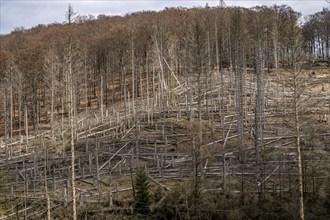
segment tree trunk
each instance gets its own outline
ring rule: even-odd
[[[296,63],[294,69],[294,111],[296,140],[297,153],[298,165],[298,182],[299,198],[299,202],[300,220],[304,220],[304,203],[303,186],[303,182],[302,163],[301,147],[300,140],[300,129],[299,108],[299,98],[300,94],[298,94],[298,88],[299,86],[297,82],[297,76]]]
[[[261,161],[262,163],[261,153],[263,145],[263,140],[264,114],[263,116],[265,103],[264,102],[265,93],[264,88],[265,90],[264,81],[264,60],[263,53],[262,48],[263,50],[261,39],[258,39],[257,43],[256,52],[256,66],[257,84],[257,88],[255,112],[255,140],[256,162],[257,166],[256,167],[256,180],[257,182],[261,173]]]

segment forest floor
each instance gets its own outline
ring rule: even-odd
[[[197,91],[198,83],[195,77],[191,77],[189,84],[185,83],[172,89],[166,103],[161,101],[160,88],[154,97],[137,98],[134,103],[120,102],[105,111],[103,119],[99,111],[90,110],[78,114],[75,150],[76,194],[79,216],[87,218],[104,219],[108,216],[122,216],[123,212],[129,214],[133,203],[132,182],[134,182],[135,170],[139,167],[145,167],[150,181],[150,191],[153,196],[160,187],[164,196],[178,188],[187,190],[183,194],[188,192],[194,181],[198,181],[199,192],[206,194],[212,192],[233,195],[251,194],[260,195],[279,195],[294,200],[297,192],[297,161],[291,104],[292,97],[287,79],[290,75],[283,70],[278,78],[274,71],[268,74],[265,93],[266,102],[264,116],[265,121],[261,164],[256,164],[254,126],[255,92],[255,75],[247,70],[246,83],[244,133],[245,144],[243,149],[238,148],[237,121],[234,78],[228,71],[224,72],[225,86],[222,97],[220,87],[221,83],[218,75],[212,74],[205,80],[203,95],[198,95]],[[49,196],[49,209],[54,219],[70,219],[71,189],[71,154],[67,119],[65,119],[64,131],[60,130],[63,122],[59,119],[56,123],[55,139],[52,139],[49,124],[41,125],[39,133],[31,133],[28,141],[23,137],[21,142],[15,134],[11,143],[3,137],[4,123],[0,124],[0,132],[3,143],[0,147],[0,171],[1,175],[0,192],[0,219],[10,219],[24,216],[28,219],[44,219],[47,213],[47,196]],[[322,66],[315,69],[304,70],[306,86],[302,104],[304,108],[301,115],[301,140],[303,153],[304,187],[305,193],[317,196],[329,196],[330,150],[330,122],[320,122],[320,118],[330,114],[330,75],[328,69]],[[224,103],[224,112],[221,112],[220,103]],[[201,98],[201,109],[197,104]],[[155,202],[152,207],[156,207],[160,204]],[[198,120],[200,110],[201,120]]]

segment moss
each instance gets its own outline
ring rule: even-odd
[[[3,208],[1,206],[0,208],[0,217],[3,217],[5,212]]]

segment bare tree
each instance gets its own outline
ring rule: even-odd
[[[240,9],[236,9],[232,19],[233,31],[232,41],[233,53],[233,64],[235,76],[236,94],[237,121],[238,133],[238,143],[240,154],[240,160],[243,161],[243,149],[245,140],[244,139],[244,111],[243,107],[244,103],[244,96],[243,98],[244,90],[244,70],[245,66],[244,53],[244,45],[243,41],[244,39],[243,32],[244,30],[242,25],[243,21],[243,14]]]
[[[8,81],[7,77],[3,77],[2,81],[2,85],[3,103],[4,121],[4,134],[5,144],[6,150],[5,148],[6,154],[6,163],[8,164],[9,155],[8,144]]]
[[[255,113],[255,131],[254,129],[255,135],[254,134],[255,142],[254,144],[256,153],[256,180],[259,187],[259,177],[261,173],[261,166],[262,158],[261,154],[263,145],[263,134],[264,124],[265,92],[265,76],[264,65],[265,57],[264,59],[265,39],[264,28],[261,21],[260,15],[255,15],[257,16],[256,20],[255,29],[256,36],[255,43],[255,71],[257,78],[257,82],[256,80],[257,86],[256,98]]]
[[[69,29],[68,33],[67,56],[67,70],[69,90],[69,96],[70,100],[69,104],[70,106],[69,111],[70,111],[69,115],[70,123],[71,141],[70,139],[71,149],[71,176],[72,192],[73,214],[73,219],[76,220],[77,218],[76,204],[75,173],[75,126],[74,103],[74,88],[73,65],[73,59],[72,61],[73,55],[73,33],[74,23],[73,25],[74,18],[76,13],[74,12],[73,7],[69,3],[67,14],[66,13]]]
[[[54,49],[54,45],[52,45],[50,49],[48,51],[45,58],[45,67],[47,73],[49,73],[45,75],[46,79],[46,81],[50,81],[50,97],[50,122],[51,128],[52,140],[56,139],[55,138],[55,128],[54,123],[55,123],[54,119],[55,103],[55,98],[57,85],[57,81],[56,76],[58,71],[59,65],[59,59]]]
[[[288,83],[290,87],[293,98],[292,106],[294,121],[295,139],[295,143],[297,152],[298,170],[298,179],[299,201],[299,205],[300,219],[303,220],[304,218],[304,206],[303,183],[302,156],[301,149],[301,115],[303,111],[303,103],[307,103],[304,99],[304,92],[306,89],[306,76],[302,73],[301,68],[301,60],[303,51],[302,46],[303,45],[301,33],[296,21],[297,17],[291,21],[290,33],[291,37],[290,49],[291,53],[290,56],[292,59],[292,71],[289,71],[289,76]]]

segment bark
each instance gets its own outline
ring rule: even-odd
[[[69,108],[70,130],[71,135],[70,133],[71,157],[71,174],[72,196],[73,218],[73,220],[77,219],[76,203],[76,199],[75,176],[75,126],[74,103],[74,88],[73,65],[73,59],[72,55],[73,51],[73,42],[72,31],[74,27],[72,23],[75,14],[71,5],[69,5],[68,11],[67,13],[69,25],[70,31],[69,29],[68,38],[68,60],[67,67],[68,73],[69,99]]]
[[[264,114],[263,116],[265,103],[264,101],[265,93],[264,89],[265,89],[264,83],[265,83],[264,74],[265,76],[264,69],[264,63],[261,38],[257,41],[256,56],[256,67],[257,83],[257,87],[255,117],[255,143],[256,159],[257,169],[256,173],[257,177],[257,182],[259,177],[261,173],[261,167],[260,167],[262,160],[261,153],[263,145],[263,136],[264,118]]]
[[[301,146],[300,141],[301,137],[300,130],[300,123],[299,102],[299,98],[300,98],[298,81],[297,78],[297,70],[296,65],[295,63],[294,74],[294,119],[295,125],[296,141],[295,139],[297,149],[298,169],[298,182],[299,198],[299,202],[300,220],[304,220],[304,204],[303,185],[303,180],[302,163]]]

